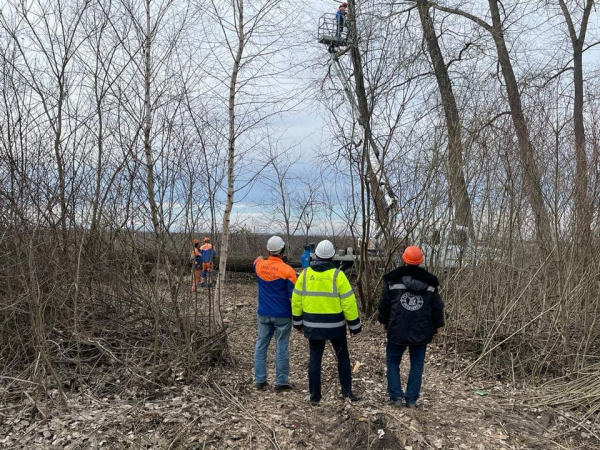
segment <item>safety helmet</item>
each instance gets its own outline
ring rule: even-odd
[[[193,244],[196,245],[194,244],[199,244],[200,241],[198,239],[194,238],[192,241]]]
[[[322,240],[317,246],[315,252],[316,256],[322,259],[328,259],[332,258],[335,254],[335,248],[333,244],[328,240]]]
[[[277,236],[273,236],[268,240],[267,245],[267,250],[272,253],[278,253],[285,247],[285,243],[283,239],[281,237]]]
[[[402,260],[409,265],[413,265],[417,266],[423,263],[424,259],[423,253],[422,253],[421,249],[415,246],[407,246],[402,256]]]
[[[210,238],[209,237],[205,237],[204,240],[205,243],[210,242]]]

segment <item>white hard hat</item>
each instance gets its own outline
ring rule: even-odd
[[[285,247],[285,243],[281,237],[277,236],[273,236],[268,240],[267,245],[267,250],[270,252],[276,253],[283,249]]]
[[[328,240],[322,240],[317,246],[315,252],[316,256],[322,259],[329,259],[333,257],[335,253],[335,249],[333,244]]]

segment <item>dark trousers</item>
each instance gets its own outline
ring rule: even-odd
[[[322,358],[327,340],[311,340],[309,342],[310,349],[309,370],[309,388],[311,401],[321,401],[321,374]],[[338,364],[338,373],[342,391],[342,395],[346,396],[352,393],[351,382],[351,367],[347,339],[345,335],[343,338],[333,339],[330,340],[337,358]]]
[[[387,372],[388,392],[391,400],[396,400],[405,398],[407,403],[415,403],[419,397],[421,388],[427,344],[419,345],[398,345],[388,341],[386,351]],[[410,369],[408,377],[406,391],[403,393],[400,375],[400,365],[403,354],[407,349],[409,350],[410,362]]]
[[[336,37],[339,39],[341,39],[345,21],[344,17],[340,17],[342,18],[337,18],[336,23]]]

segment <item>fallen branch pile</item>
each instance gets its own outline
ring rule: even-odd
[[[600,362],[593,364],[568,378],[570,379],[562,378],[553,380],[540,388],[539,395],[530,398],[526,401],[536,407],[557,407],[561,409],[573,409],[580,408],[585,410],[585,419],[600,411]]]

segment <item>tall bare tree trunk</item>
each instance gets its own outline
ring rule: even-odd
[[[229,245],[229,232],[230,220],[234,198],[234,172],[236,133],[235,124],[235,105],[237,84],[237,80],[245,42],[244,27],[243,0],[237,0],[237,26],[238,44],[236,53],[234,59],[229,88],[229,100],[228,104],[229,118],[228,151],[228,171],[227,198],[226,205],[223,217],[222,232],[222,238],[220,247],[219,262],[219,273],[214,295],[213,300],[213,312],[215,323],[218,329],[223,327],[220,307],[221,303],[221,297],[225,282],[226,267]]]
[[[155,197],[154,163],[152,153],[151,130],[152,123],[150,90],[151,88],[151,35],[150,4],[151,0],[146,0],[146,33],[144,47],[145,68],[144,81],[145,88],[144,107],[144,120],[143,129],[144,149],[146,161],[148,200],[149,200],[153,230],[157,237],[160,235],[160,225],[158,215],[158,208]]]
[[[461,133],[461,122],[448,70],[443,57],[429,12],[429,7],[426,0],[418,0],[417,5],[429,54],[433,65],[445,115],[448,137],[448,150],[447,163],[451,197],[454,204],[456,225],[468,228],[470,236],[474,238],[474,231],[471,204],[468,194],[467,186],[463,172],[463,153]]]
[[[62,116],[65,97],[64,81],[66,61],[63,61],[62,70],[58,77],[58,85],[59,91],[57,103],[57,109],[56,124],[54,128],[55,134],[54,145],[54,149],[57,167],[59,184],[59,201],[61,214],[59,219],[61,230],[61,247],[63,252],[66,252],[67,232],[67,213],[65,171],[61,152],[62,130]]]
[[[511,115],[518,141],[520,161],[523,170],[526,190],[534,215],[538,245],[546,255],[551,249],[552,237],[549,218],[542,193],[540,172],[536,161],[534,148],[531,142],[527,122],[524,115],[519,89],[506,45],[501,17],[499,11],[498,0],[489,0],[492,23],[491,32],[498,54],[498,59],[506,86]]]
[[[389,186],[382,186],[384,165],[380,164],[379,171],[375,170],[371,158],[371,152],[381,163],[382,157],[371,144],[372,137],[370,127],[371,111],[368,105],[368,100],[366,92],[362,62],[358,41],[355,0],[350,0],[348,4],[349,8],[349,26],[348,35],[351,42],[350,51],[353,65],[355,86],[359,112],[359,120],[364,128],[363,145],[363,151],[366,157],[368,185],[375,208],[375,215],[376,221],[384,237],[384,247],[392,248],[393,221],[391,221],[386,200],[386,190]]]
[[[145,89],[144,102],[143,137],[146,165],[146,185],[153,229],[156,238],[159,244],[156,270],[158,273],[162,253],[162,241],[161,230],[158,213],[158,208],[155,197],[154,161],[152,151],[151,131],[152,121],[151,98],[150,94],[151,84],[151,44],[152,34],[150,14],[150,6],[151,0],[146,0],[146,33],[144,45],[144,91]],[[158,304],[158,298],[153,298],[151,306],[154,311],[154,324],[153,373],[156,377],[159,346],[159,338],[160,308]],[[157,275],[154,295],[158,297],[158,281],[159,277]]]
[[[445,7],[432,2],[428,5],[440,10],[465,17],[482,27],[491,34],[496,47],[498,59],[505,83],[512,120],[518,142],[520,164],[523,171],[525,188],[526,193],[534,215],[535,231],[538,246],[544,254],[549,254],[552,243],[552,235],[548,213],[545,204],[541,184],[541,178],[523,109],[520,92],[505,40],[502,20],[500,14],[498,0],[488,0],[492,21],[492,25],[474,15],[456,8]]]
[[[102,177],[103,155],[104,123],[102,111],[102,103],[101,96],[98,92],[98,81],[97,74],[95,74],[94,87],[96,98],[96,110],[98,117],[98,129],[97,152],[97,163],[94,194],[92,206],[92,216],[90,228],[90,232],[92,239],[96,239],[96,232],[98,227],[99,217],[100,190],[101,186]]]
[[[574,182],[575,202],[574,214],[575,220],[575,242],[579,244],[579,248],[585,248],[591,237],[592,208],[589,200],[588,185],[588,163],[586,149],[586,141],[583,112],[584,102],[583,69],[583,50],[589,19],[594,0],[587,0],[585,6],[578,35],[570,13],[564,0],[558,0],[567,24],[573,52],[574,99],[573,112],[573,120],[575,139],[576,174]]]

